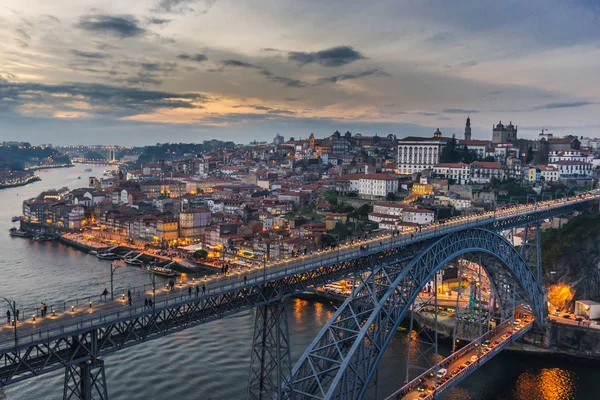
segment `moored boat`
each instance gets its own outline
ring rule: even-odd
[[[92,169],[91,168],[87,168],[86,170],[85,168],[85,172],[92,172]]]
[[[29,233],[24,231],[18,230],[19,229],[13,227],[13,228],[10,229],[9,232],[11,236],[20,237],[29,237],[32,235]]]
[[[159,275],[167,277],[173,277],[177,276],[177,273],[169,268],[159,267],[148,267],[148,270],[153,273]]]
[[[101,259],[110,260],[115,260],[120,258],[121,257],[117,254],[111,252],[107,252],[105,253],[101,253],[97,254],[97,257]]]
[[[143,261],[140,260],[135,258],[130,258],[132,259],[125,259],[124,262],[129,265],[136,266],[143,266]]]
[[[18,216],[13,216],[11,220],[13,221],[11,222],[16,222],[20,220],[20,217]]]

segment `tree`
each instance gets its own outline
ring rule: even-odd
[[[548,290],[548,300],[551,305],[555,307],[556,311],[560,312],[566,310],[569,306],[574,297],[574,293],[571,289],[571,287],[565,284],[558,284],[556,285],[552,285]]]
[[[370,212],[371,208],[369,204],[363,204],[356,210],[357,214],[362,217],[367,217],[369,212]]]
[[[200,249],[198,250],[196,250],[192,255],[195,259],[204,260],[208,257],[208,253],[206,250]]]
[[[396,200],[396,196],[395,193],[391,192],[388,192],[386,196],[386,200],[389,201],[394,201]]]
[[[526,160],[526,164],[529,164],[533,159],[533,151],[532,147],[529,147],[527,153]]]

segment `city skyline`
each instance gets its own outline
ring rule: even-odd
[[[597,93],[600,85],[594,73],[600,66],[599,6],[590,1],[562,2],[497,2],[442,3],[436,2],[393,2],[364,5],[360,2],[301,2],[237,4],[222,0],[170,0],[140,1],[124,4],[104,4],[99,1],[35,3],[9,0],[0,11],[0,31],[6,39],[0,55],[5,62],[0,67],[0,139],[37,143],[145,145],[160,142],[199,142],[213,138],[245,143],[254,139],[271,141],[277,132],[286,137],[327,136],[336,130],[369,135],[431,135],[437,127],[446,135],[461,134],[467,114],[471,117],[474,139],[490,139],[492,126],[500,121],[518,124],[520,137],[533,138],[544,127],[558,135],[599,136]]]

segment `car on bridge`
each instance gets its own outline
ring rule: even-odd
[[[442,368],[438,370],[437,375],[438,378],[444,377],[447,373],[447,369],[443,368]]]

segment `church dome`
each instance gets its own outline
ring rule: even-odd
[[[504,129],[504,126],[501,122],[500,120],[499,122],[496,126],[497,129]]]

